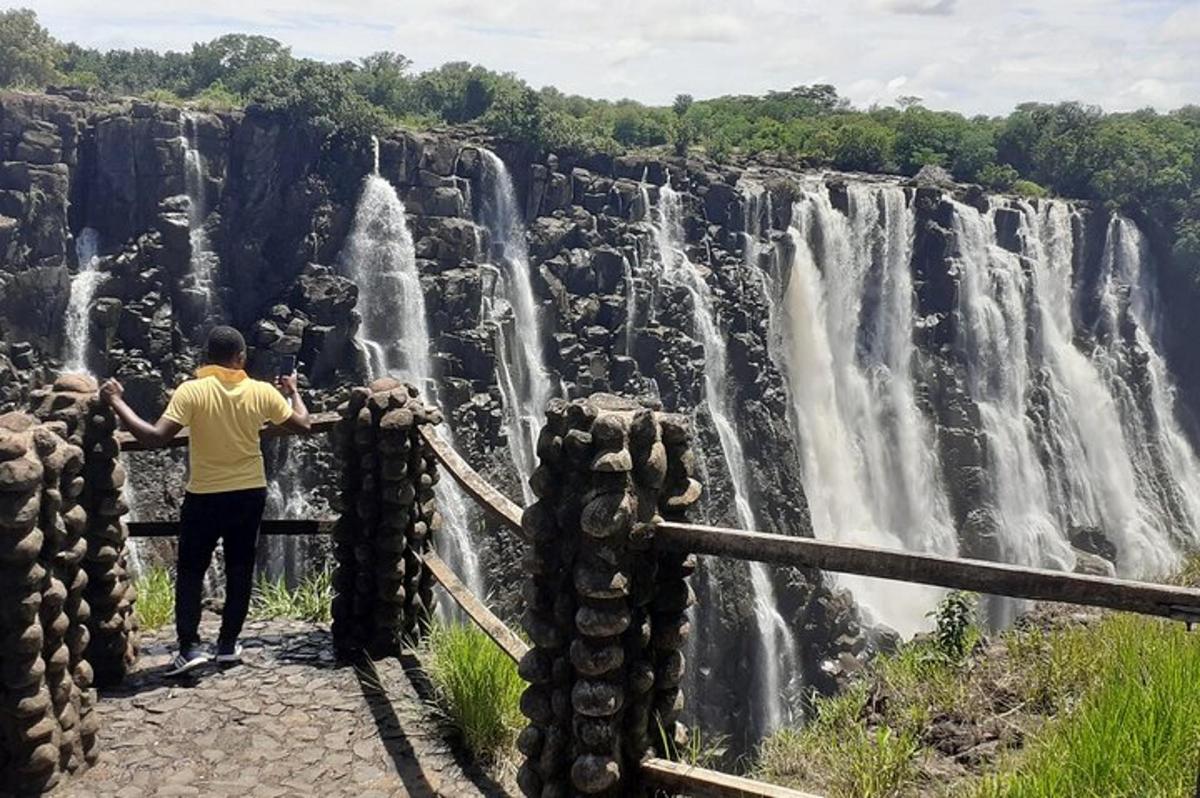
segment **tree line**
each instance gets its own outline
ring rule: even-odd
[[[1150,110],[1107,114],[1098,107],[1075,102],[1022,104],[1006,116],[971,116],[929,109],[916,97],[901,98],[895,106],[855,109],[830,85],[800,86],[759,96],[728,96],[698,100],[682,93],[670,106],[656,107],[629,100],[607,101],[566,94],[553,87],[535,89],[517,76],[458,61],[420,72],[400,53],[379,52],[351,62],[329,63],[294,56],[287,45],[266,36],[231,34],[193,45],[190,51],[102,50],[57,41],[28,9],[0,12],[0,85],[35,88],[53,85],[97,89],[114,94],[188,103],[215,110],[254,106],[314,122],[329,135],[360,137],[400,125],[473,124],[526,145],[534,153],[568,150],[617,154],[632,149],[660,148],[682,154],[699,151],[720,162],[770,155],[795,165],[911,175],[927,165],[943,167],[957,180],[979,183],[990,189],[1037,196],[1047,193],[1108,203],[1125,211],[1151,217],[1172,234],[1177,265],[1200,286],[1200,106],[1188,105],[1165,114]]]

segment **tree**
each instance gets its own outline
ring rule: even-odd
[[[833,162],[838,169],[872,172],[883,171],[891,161],[895,136],[894,132],[865,116],[849,118],[837,131]]]
[[[191,59],[191,93],[198,92],[219,81],[230,90],[239,94],[250,94],[260,85],[283,74],[293,67],[290,49],[275,39],[261,35],[227,34],[209,42],[193,44]]]
[[[678,94],[674,99],[672,107],[676,116],[680,118],[684,117],[688,110],[692,105],[694,100],[691,94]]]
[[[417,102],[413,94],[413,78],[408,74],[412,61],[400,53],[380,51],[362,59],[356,72],[354,81],[358,91],[369,101],[399,116],[418,112]]]
[[[0,12],[0,86],[24,86],[40,88],[54,81],[58,75],[56,65],[62,54],[61,46],[38,21],[36,13],[28,8]]]

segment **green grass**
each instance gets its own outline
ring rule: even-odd
[[[756,778],[775,784],[819,790],[829,798],[883,798],[896,795],[913,779],[918,745],[912,731],[897,731],[887,726],[871,728],[861,721],[862,708],[868,698],[866,684],[857,684],[838,696],[816,700],[816,715],[811,725],[803,729],[784,728],[764,739],[752,772]]]
[[[461,735],[466,746],[477,758],[492,762],[504,761],[514,756],[516,737],[525,723],[518,707],[525,686],[513,661],[475,626],[447,626],[434,624],[427,638],[428,656],[427,672],[436,691],[438,706]]]
[[[853,796],[970,796],[974,798],[1189,798],[1195,794],[1200,753],[1200,703],[1193,698],[1200,679],[1200,635],[1189,633],[1181,624],[1111,613],[1082,624],[1067,622],[1062,615],[1036,617],[958,660],[942,656],[935,638],[910,642],[894,655],[879,658],[839,695],[813,699],[813,719],[807,727],[782,729],[762,742],[753,769],[762,780],[841,798]],[[921,742],[939,718],[983,728],[1002,720],[1005,731],[998,761],[950,778],[936,763],[941,754]]]
[[[324,570],[306,577],[293,589],[288,587],[282,579],[271,580],[261,576],[256,584],[252,598],[251,613],[256,619],[283,618],[316,622],[329,622],[331,618],[331,605],[333,593],[331,570]]]
[[[136,581],[137,599],[135,605],[135,612],[140,628],[144,630],[155,630],[173,621],[175,607],[174,586],[172,575],[164,566],[152,566],[139,575]]]
[[[1200,679],[1200,639],[1179,624],[1143,620],[1130,616],[1112,616],[1075,636],[1076,652],[1100,651],[1102,663],[1093,682],[1076,707],[1048,726],[1001,774],[986,779],[976,794],[981,798],[1189,798],[1195,793],[1200,752],[1200,703],[1195,698]]]

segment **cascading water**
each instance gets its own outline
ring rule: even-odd
[[[1072,533],[1096,530],[1114,545],[1120,572],[1160,576],[1175,567],[1184,542],[1194,542],[1200,513],[1200,468],[1174,417],[1172,391],[1164,362],[1154,348],[1154,286],[1144,273],[1145,249],[1135,225],[1117,216],[1111,221],[1098,277],[1083,279],[1078,269],[1072,209],[1063,202],[994,202],[986,212],[954,201],[950,223],[954,244],[950,269],[958,277],[955,356],[984,439],[983,505],[975,509],[994,535],[999,555],[1005,561],[1064,569],[1075,567]],[[834,209],[825,185],[804,186],[793,213],[791,273],[771,281],[783,287],[772,307],[772,353],[787,379],[815,536],[873,545],[955,555],[958,541],[934,433],[916,398],[934,379],[915,350],[912,269],[914,214],[899,186],[849,183],[845,212]],[[919,628],[937,593],[914,586],[846,580],[872,616],[907,633]],[[1003,208],[1016,233],[1002,247],[995,215]],[[1095,319],[1084,323],[1081,310],[1090,307]]]
[[[65,367],[67,371],[88,372],[87,357],[90,340],[89,310],[101,275],[98,269],[99,263],[100,236],[97,230],[86,226],[80,233],[76,241],[78,271],[71,281],[70,292],[65,321]]]
[[[368,353],[371,378],[390,376],[418,386],[426,400],[438,402],[438,393],[429,352],[430,344],[426,321],[424,292],[420,282],[412,238],[407,223],[405,209],[390,182],[374,173],[365,179],[350,235],[339,258],[345,272],[358,285],[363,322],[359,331],[360,341]],[[472,515],[465,495],[448,477],[435,485],[439,507],[444,517],[444,533],[437,540],[443,555],[474,593],[483,595],[483,581],[477,554],[469,536]],[[444,424],[437,431],[453,447],[453,434]],[[376,168],[379,164],[376,143]]]
[[[781,296],[771,302],[771,353],[785,376],[814,533],[817,538],[954,555],[957,550],[956,533],[940,478],[932,427],[922,416],[915,401],[911,261],[914,218],[901,189],[895,186],[851,184],[848,215],[835,210],[823,185],[807,186],[795,206],[790,234],[794,256],[785,281]],[[873,580],[842,578],[876,619],[909,634],[919,628],[938,593],[919,586]]]
[[[76,238],[76,251],[78,271],[71,282],[65,321],[65,344],[64,371],[93,374],[87,363],[87,354],[90,348],[90,335],[89,312],[101,274],[98,268],[100,259],[100,233],[93,228],[85,227]],[[129,475],[131,470],[128,454],[122,454],[120,459],[127,475],[122,490],[122,497],[129,510],[129,520],[140,520],[142,516],[140,502]],[[142,573],[143,564],[137,540],[132,538],[126,542],[127,566],[135,578]]]
[[[423,389],[432,372],[429,356],[429,341],[424,312],[424,297],[416,265],[415,250],[404,207],[391,184],[379,175],[372,174],[365,179],[349,237],[339,258],[347,275],[358,285],[362,318],[360,341],[368,351],[372,376],[388,375],[411,382]]]
[[[692,301],[696,335],[700,337],[705,353],[705,406],[716,429],[733,488],[738,522],[745,529],[759,529],[750,500],[749,477],[744,447],[728,391],[727,352],[711,291],[698,269],[685,252],[679,195],[668,185],[664,185],[659,192],[659,218],[655,224],[656,242],[664,281],[686,288]],[[800,676],[794,637],[778,610],[769,571],[760,563],[749,563],[757,634],[761,649],[761,659],[757,664],[760,679],[758,708],[762,714],[757,725],[765,733],[778,729],[786,719],[785,681]]]
[[[212,249],[206,226],[208,211],[207,182],[207,164],[198,146],[197,119],[192,115],[184,114],[182,120],[185,188],[188,201],[188,215],[190,248],[189,277],[192,284],[189,289],[200,295],[204,318],[209,318],[217,311],[218,303],[214,294],[215,288],[213,278],[218,259]]]
[[[497,332],[497,375],[502,394],[510,449],[519,474],[525,503],[535,500],[528,484],[536,463],[536,445],[547,402],[555,392],[545,365],[542,349],[542,325],[539,309],[532,290],[531,271],[523,223],[512,178],[502,160],[487,149],[481,151],[483,160],[480,222],[490,234],[499,276],[493,298],[488,305],[488,317],[495,325]],[[506,317],[510,308],[511,322]]]
[[[1101,318],[1095,331],[1100,342],[1092,355],[1120,410],[1121,428],[1130,451],[1138,481],[1138,496],[1149,510],[1155,535],[1150,544],[1133,550],[1136,540],[1126,546],[1121,564],[1134,574],[1161,574],[1177,566],[1179,550],[1194,547],[1200,530],[1200,462],[1177,421],[1173,386],[1165,360],[1156,348],[1155,337],[1159,328],[1157,290],[1149,271],[1142,266],[1148,261],[1147,247],[1140,231],[1130,220],[1115,216],[1108,226],[1099,290]]]

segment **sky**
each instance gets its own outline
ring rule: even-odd
[[[189,49],[191,43],[231,32],[263,33],[291,46],[295,55],[331,60],[353,59],[382,49],[404,53],[420,70],[460,59],[516,74],[536,87],[553,85],[568,93],[665,105],[679,92],[701,98],[730,94],[757,94],[809,83],[832,83],[857,106],[892,103],[899,96],[920,96],[928,107],[1000,115],[1023,101],[1079,100],[1115,111],[1152,107],[1162,110],[1200,101],[1200,0],[743,0],[741,4],[701,0],[327,0],[319,3],[276,0],[27,0],[56,38],[103,48]]]

